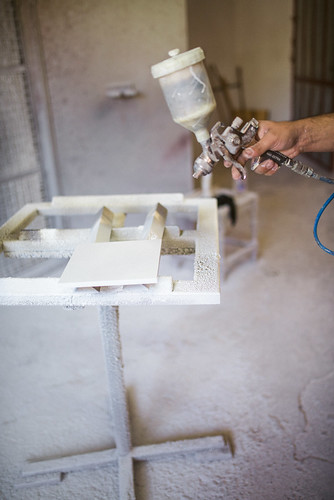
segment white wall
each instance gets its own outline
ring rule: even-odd
[[[62,194],[98,194],[188,191],[191,187],[191,135],[173,122],[158,83],[151,77],[150,66],[167,57],[168,50],[178,47],[182,50],[187,50],[187,29],[185,0],[82,0],[38,0],[37,4],[57,141]],[[113,101],[104,96],[107,85],[127,81],[134,82],[141,95],[133,99]]]
[[[265,109],[269,111],[271,119],[278,120],[290,119],[291,84],[292,24],[292,0],[282,0],[278,2],[271,0],[208,0],[204,2],[200,0],[188,0],[189,34],[189,43],[191,47],[199,45],[205,50],[207,63],[214,62],[218,67],[223,77],[230,82],[235,81],[235,66],[242,66],[244,76],[246,104],[248,108]]]
[[[102,0],[59,0],[55,2],[36,0],[39,18],[58,147],[60,184],[62,194],[93,194],[177,191],[188,191],[192,188],[191,134],[173,122],[158,83],[151,77],[150,66],[166,57],[169,49],[177,47],[182,50],[199,45],[206,51],[207,62],[215,62],[226,79],[233,82],[236,65],[243,66],[247,107],[268,109],[272,119],[288,119],[290,115],[290,64],[292,19],[292,0],[276,2],[260,0],[188,0],[188,19],[185,0]],[[126,81],[134,82],[141,95],[134,99],[112,101],[105,96],[106,85]]]

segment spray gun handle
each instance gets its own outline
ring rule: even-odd
[[[255,160],[252,165],[251,169],[255,170],[259,164],[267,159],[271,159],[280,166],[284,166],[291,169],[293,171],[298,174],[309,178],[313,178],[319,180],[323,180],[320,175],[315,172],[312,168],[298,160],[290,158],[279,151],[268,150]]]

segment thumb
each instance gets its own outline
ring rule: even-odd
[[[261,155],[268,150],[273,146],[273,141],[269,138],[271,137],[264,136],[262,139],[253,145],[245,149],[243,153],[244,158],[250,159]]]

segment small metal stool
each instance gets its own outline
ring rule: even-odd
[[[258,195],[250,191],[238,192],[226,189],[217,191],[215,195],[218,199],[220,195],[226,195],[232,197],[236,211],[236,222],[234,226],[231,222],[230,210],[227,205],[218,206],[219,234],[219,239],[221,259],[221,272],[222,280],[225,280],[229,272],[237,265],[247,260],[256,260],[258,249]]]

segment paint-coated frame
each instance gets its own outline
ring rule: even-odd
[[[52,305],[75,306],[99,305],[182,304],[218,304],[220,300],[220,280],[217,205],[216,199],[206,198],[186,198],[181,194],[155,194],[92,196],[54,197],[51,202],[31,204],[27,204],[5,223],[0,229],[0,249],[6,257],[25,258],[69,258],[78,244],[89,241],[92,229],[58,229],[54,228],[32,229],[26,228],[39,215],[46,217],[89,215],[97,214],[102,207],[106,207],[114,213],[112,233],[112,238],[119,241],[141,239],[142,227],[123,227],[126,213],[148,213],[158,202],[168,209],[168,214],[183,215],[192,214],[196,220],[195,228],[182,230],[176,225],[166,226],[163,234],[161,254],[181,255],[194,254],[194,270],[193,279],[184,281],[175,279],[171,276],[159,276],[157,283],[139,289],[135,287],[123,287],[120,291],[104,286],[98,294],[93,288],[82,289],[70,288],[59,283],[59,278],[48,277],[36,278],[0,278],[0,305]]]

